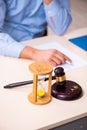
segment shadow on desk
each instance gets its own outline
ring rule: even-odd
[[[74,121],[61,126],[50,129],[51,130],[87,130],[87,116],[85,117]]]

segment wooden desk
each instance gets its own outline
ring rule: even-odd
[[[28,68],[29,64],[33,61],[28,60],[12,58],[0,56],[0,130],[34,130],[38,129],[45,130],[60,126],[70,122],[74,121],[83,117],[87,117],[87,66],[81,67],[77,69],[73,70],[71,70],[66,73],[67,79],[75,81],[82,86],[83,92],[84,92],[83,96],[79,99],[74,101],[63,101],[52,98],[52,100],[49,104],[45,105],[34,105],[29,102],[27,98],[28,94],[32,91],[32,85],[33,84],[20,87],[18,87],[11,89],[4,89],[3,86],[9,83],[31,79],[33,78],[33,76],[31,72],[29,72]],[[30,44],[32,45],[50,43],[48,42],[56,41],[60,42],[64,47],[72,51],[83,58],[83,59],[87,61],[87,53],[69,42],[64,38],[62,37],[58,38],[57,36],[51,36],[49,37],[45,37],[38,39],[24,42],[26,43],[24,44]]]

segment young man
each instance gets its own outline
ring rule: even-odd
[[[71,16],[70,5],[70,0],[20,0],[0,0],[0,55],[10,56],[22,58],[32,59],[38,61],[44,61],[48,62],[54,66],[58,64],[62,64],[63,63],[67,60],[71,62],[71,59],[69,58],[65,55],[57,50],[53,49],[45,50],[39,50],[25,45],[19,42],[22,41],[27,40],[43,36],[45,35],[47,27],[47,25],[56,33],[54,34],[60,35],[64,34],[69,26],[72,20]]]

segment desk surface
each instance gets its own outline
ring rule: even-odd
[[[84,35],[87,35],[87,28],[80,28],[82,29],[78,29],[71,32],[65,35],[64,37],[69,38],[67,39],[73,38]]]
[[[87,116],[87,73],[86,75],[87,70],[87,66],[81,67],[77,69],[68,71],[66,72],[67,79],[75,81],[82,86],[83,91],[83,95],[80,99],[73,101],[63,101],[52,98],[51,102],[45,105],[35,105],[31,104],[28,100],[28,95],[32,90],[32,85],[33,84],[24,86],[11,89],[4,89],[3,86],[9,83],[14,82],[28,80],[33,78],[33,76],[31,72],[29,72],[28,67],[29,65],[32,61],[29,60],[12,58],[0,56],[0,130],[32,130],[39,129],[44,130],[58,126],[62,125],[80,118]],[[64,38],[55,36],[49,36],[51,37],[46,37],[29,41],[26,41],[25,44],[30,44],[34,45],[39,44],[43,44],[48,42],[57,41],[66,48],[72,51],[83,58],[83,59],[87,61],[87,52],[86,52],[72,44]]]

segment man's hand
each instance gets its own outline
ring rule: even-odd
[[[44,3],[48,5],[49,4],[50,4],[52,0],[44,0]]]
[[[71,62],[72,62],[71,59],[59,51],[55,49],[42,50],[36,49],[28,46],[24,48],[20,55],[20,58],[31,59],[37,61],[44,61],[49,63],[53,66],[59,65],[60,64],[64,64],[66,61]]]

